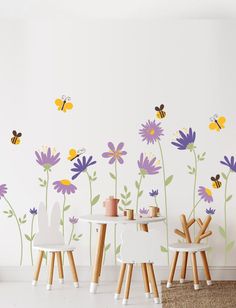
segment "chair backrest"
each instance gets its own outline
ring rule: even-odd
[[[53,245],[63,245],[65,244],[64,239],[59,229],[60,229],[60,208],[58,202],[53,205],[50,217],[50,225],[49,223],[48,216],[45,205],[41,202],[38,209],[38,232],[35,237],[33,242],[34,246]]]
[[[127,228],[123,231],[122,235],[122,239],[120,255],[122,262],[127,263],[152,263],[158,259],[159,248],[157,242],[157,238],[158,234],[156,230],[151,230],[150,232],[131,230]]]
[[[180,217],[181,225],[182,223],[182,229],[184,230],[180,231],[179,229],[175,229],[174,232],[178,235],[185,239],[187,243],[192,243],[191,234],[190,236],[189,228],[196,222],[197,222],[200,228],[200,229],[197,235],[194,240],[194,243],[200,243],[201,240],[211,235],[212,233],[212,231],[206,231],[212,218],[211,217],[209,214],[205,219],[204,222],[199,218],[196,220],[193,218],[188,221],[187,222],[186,217],[183,213]]]

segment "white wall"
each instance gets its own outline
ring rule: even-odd
[[[107,142],[112,141],[116,144],[122,140],[128,153],[124,158],[125,162],[123,166],[119,166],[119,194],[125,183],[132,192],[132,200],[135,201],[136,191],[134,182],[138,177],[137,160],[141,152],[153,152],[160,160],[160,154],[157,145],[149,146],[142,142],[138,132],[142,122],[155,118],[154,106],[164,103],[168,114],[162,125],[165,135],[161,140],[168,175],[173,174],[175,178],[168,188],[169,230],[170,241],[176,240],[172,230],[179,225],[178,216],[184,212],[189,213],[192,205],[193,177],[187,173],[186,165],[193,165],[193,155],[187,151],[179,151],[170,144],[177,129],[192,127],[197,133],[196,145],[198,154],[206,151],[206,160],[199,164],[198,185],[211,186],[210,177],[227,169],[218,163],[224,155],[235,155],[235,97],[234,85],[236,80],[235,67],[235,38],[236,26],[234,22],[216,21],[171,21],[137,20],[81,20],[73,18],[45,20],[35,19],[1,20],[1,46],[0,50],[1,86],[0,140],[1,146],[0,175],[0,183],[6,183],[9,189],[7,196],[19,216],[27,212],[27,223],[22,226],[23,233],[29,233],[31,216],[28,212],[33,206],[37,207],[40,201],[44,199],[44,191],[38,184],[38,177],[44,177],[43,169],[35,162],[34,151],[39,149],[44,145],[54,147],[61,152],[62,161],[52,170],[51,181],[71,177],[71,164],[66,158],[70,147],[85,147],[88,155],[92,154],[98,163],[88,171],[97,170],[98,178],[94,185],[94,193],[101,193],[101,202],[113,192],[114,183],[108,174],[113,168],[101,155],[107,148]],[[2,251],[8,252],[0,254],[0,265],[17,265],[19,261],[19,240],[15,221],[1,213],[8,207],[1,198],[0,237]],[[210,205],[216,209],[211,228],[214,233],[209,242],[213,249],[209,256],[211,265],[224,265],[224,241],[217,228],[224,223],[223,201],[224,193],[223,188],[213,192],[214,203]],[[72,215],[79,216],[89,213],[88,181],[86,177],[83,173],[74,183],[79,188],[76,194],[67,199],[72,208],[66,213],[67,217]],[[148,194],[151,189],[158,188],[160,192],[157,200],[164,214],[164,199],[161,174],[145,178],[143,184],[144,192],[140,204],[147,207],[152,201]],[[78,264],[88,264],[88,224],[78,223],[78,233],[84,233],[79,245]],[[71,95],[75,108],[65,114],[56,110],[54,100],[63,94]],[[226,116],[227,120],[226,128],[219,133],[208,130],[209,118],[215,113]],[[235,240],[235,216],[234,197],[228,204],[227,226],[230,240]],[[22,131],[22,144],[14,146],[10,141],[12,129]],[[62,195],[57,194],[50,186],[49,200],[50,204],[56,200],[62,203]],[[24,240],[24,264],[30,264],[29,242]],[[165,246],[165,229],[163,225],[158,225],[160,232],[159,244]],[[235,247],[228,254],[227,265],[235,265]],[[236,179],[233,173],[227,189],[233,194]],[[113,264],[113,247],[106,256],[106,264]],[[205,215],[206,203],[201,203],[197,211],[198,215]],[[166,254],[160,252],[159,264],[166,265]],[[94,212],[104,212],[100,201],[94,208]],[[113,242],[113,232],[110,228],[108,232],[108,242]],[[65,235],[68,239],[71,224],[67,223]],[[94,229],[93,242],[96,234]]]

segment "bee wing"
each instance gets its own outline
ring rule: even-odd
[[[215,178],[213,177],[209,178],[213,181],[215,181]]]
[[[12,133],[14,136],[17,136],[17,134],[16,130],[13,130]]]
[[[66,102],[64,106],[64,107],[63,111],[66,112],[67,110],[71,110],[73,108],[73,104],[70,102]]]
[[[163,110],[164,108],[164,104],[161,104],[160,106],[160,110]]]
[[[221,127],[222,128],[226,127],[224,125],[226,121],[226,118],[224,116],[220,116],[222,117],[218,117],[220,118],[217,120],[219,124]]]
[[[22,135],[22,133],[18,133],[17,136],[17,137],[21,137]]]
[[[156,111],[160,111],[160,109],[157,105],[155,108]]]
[[[69,152],[68,160],[71,160],[72,159],[77,155],[77,151],[74,149],[70,149]]]
[[[63,101],[62,100],[58,98],[58,99],[55,100],[55,103],[58,108],[58,110],[62,110],[61,109],[63,105]]]
[[[215,122],[211,122],[209,125],[209,129],[212,130],[220,131],[220,129],[216,123]]]
[[[215,178],[217,179],[215,180],[219,180],[220,179],[220,175],[218,173]]]

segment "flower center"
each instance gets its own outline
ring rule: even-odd
[[[205,187],[205,192],[208,196],[212,196],[212,193],[210,189],[206,188]]]
[[[150,135],[154,135],[155,131],[154,129],[151,129],[149,132]]]
[[[60,183],[63,185],[67,186],[71,185],[71,184],[70,180],[64,179],[65,180],[61,180]]]

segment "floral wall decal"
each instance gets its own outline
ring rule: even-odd
[[[17,133],[16,130],[14,130],[12,131],[13,137],[11,139],[11,143],[17,145],[21,143],[21,139],[20,138],[22,135],[22,133]]]
[[[80,175],[84,172],[87,176],[89,184],[89,192],[90,210],[90,214],[93,214],[93,206],[95,206],[98,202],[100,198],[100,194],[93,196],[93,192],[92,183],[97,180],[97,178],[96,171],[93,172],[93,175],[89,175],[88,168],[96,163],[96,162],[91,155],[87,159],[84,155],[82,158],[77,158],[77,162],[72,165],[75,167],[70,170],[75,174],[72,176],[72,180],[74,180]],[[89,255],[90,265],[92,265],[92,225],[90,222],[89,241]]]
[[[169,266],[169,253],[168,248],[169,244],[168,223],[168,212],[167,191],[167,186],[171,183],[173,179],[173,175],[171,175],[167,177],[166,174],[164,157],[162,148],[161,143],[161,136],[164,136],[160,121],[158,124],[155,120],[151,121],[149,120],[144,124],[142,124],[142,127],[139,131],[140,136],[141,134],[142,140],[147,142],[147,144],[153,144],[157,142],[159,148],[161,159],[162,170],[163,182],[164,200],[165,208],[165,215],[166,219],[165,223],[166,231],[166,247],[162,246],[161,247],[161,251],[167,253],[167,261]]]
[[[109,174],[110,176],[114,181],[114,197],[117,198],[118,192],[117,193],[118,180],[117,163],[121,164],[125,163],[122,157],[123,156],[127,154],[127,152],[123,150],[124,144],[123,142],[120,142],[116,148],[112,142],[108,142],[108,146],[109,150],[108,151],[103,153],[102,156],[104,158],[109,158],[109,164],[114,164],[114,173],[110,172]],[[117,225],[114,225],[114,262],[116,265],[116,257],[119,252],[120,248],[120,244],[117,250],[117,234],[116,236]],[[108,243],[105,248],[105,252],[107,252],[110,247]]]
[[[229,241],[228,235],[227,224],[227,209],[228,205],[227,204],[232,198],[232,194],[228,195],[228,184],[229,178],[232,173],[236,172],[236,160],[234,156],[232,156],[229,158],[226,156],[224,156],[224,160],[220,161],[221,164],[228,167],[228,171],[226,174],[222,172],[222,176],[225,181],[224,186],[224,227],[220,226],[219,227],[219,231],[221,236],[224,238],[225,245],[224,257],[225,265],[227,262],[227,256],[228,252],[230,252],[234,246],[234,242],[233,240]]]
[[[58,111],[63,111],[64,113],[73,108],[73,103],[72,105],[71,98],[68,96],[64,95],[63,94],[61,98],[62,99],[58,98],[55,100],[55,104],[58,108]]]
[[[18,218],[14,209],[11,204],[6,197],[7,191],[8,190],[6,184],[1,184],[0,187],[0,200],[3,198],[7,205],[8,205],[9,209],[8,211],[3,211],[3,213],[7,215],[8,218],[14,217],[18,228],[20,239],[20,266],[22,265],[23,259],[23,239],[22,234],[21,225],[26,223],[26,214],[22,217],[24,218]]]
[[[222,129],[226,127],[225,126],[226,118],[223,116],[218,117],[218,116],[216,113],[214,116],[210,118],[211,123],[209,124],[209,128],[210,130],[214,130],[218,132]]]
[[[158,207],[157,199],[158,193],[159,195],[158,189],[154,190],[153,188],[151,192],[149,192],[149,195],[154,198],[155,205]]]
[[[74,217],[70,217],[69,219],[69,223],[70,222],[72,227],[71,228],[70,236],[69,238],[68,245],[70,245],[73,239],[74,242],[75,241],[79,241],[82,236],[82,234],[77,235],[74,231],[75,227],[75,226],[78,222],[78,218],[77,218],[73,216]]]
[[[34,223],[35,217],[37,214],[37,210],[35,207],[31,209],[30,208],[29,212],[32,216],[31,223],[30,234],[25,234],[25,238],[30,242],[30,252],[31,264],[33,267],[34,263],[33,256],[32,246],[34,238],[36,233],[34,233]]]

